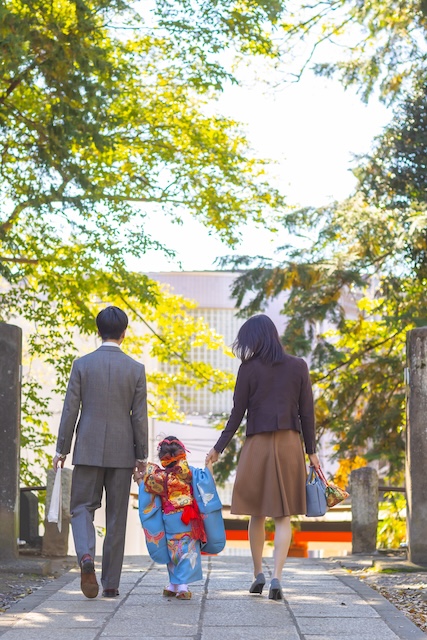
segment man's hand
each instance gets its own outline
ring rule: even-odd
[[[141,459],[136,459],[135,462],[135,468],[137,468],[141,473],[145,473],[147,462],[147,460]]]
[[[146,471],[146,466],[147,462],[144,460],[137,459],[135,462],[133,477],[134,481],[139,485],[142,481],[144,475]]]
[[[53,468],[55,471],[56,472],[58,467],[64,468],[64,462],[65,464],[66,456],[64,455],[60,455],[56,454],[53,459]]]

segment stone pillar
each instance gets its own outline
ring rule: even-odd
[[[352,515],[352,553],[364,553],[369,554],[376,551],[376,546],[378,519],[378,476],[376,470],[370,467],[362,467],[351,472],[350,479],[350,487]]]
[[[60,533],[56,523],[51,523],[47,521],[47,514],[49,509],[55,477],[55,471],[52,469],[48,470],[47,475],[46,508],[46,517],[44,522],[45,532],[43,537],[42,552],[44,556],[68,556],[68,542],[71,517],[70,510],[71,483],[72,477],[72,470],[67,468],[63,468],[61,473],[62,483],[62,525]]]
[[[427,327],[423,327],[407,332],[407,366],[405,379],[407,383],[406,389],[407,397],[406,466],[407,524],[408,550],[408,560],[416,564],[427,565],[427,475],[426,471],[427,455]]]
[[[17,541],[19,534],[19,468],[20,434],[21,380],[22,331],[19,327],[0,322],[0,468],[1,472],[0,495],[0,560],[7,560],[19,557]]]
[[[41,539],[39,535],[39,512],[38,508],[39,504],[38,497],[35,492],[29,491],[20,491],[20,540],[26,542],[29,547],[41,546]]]

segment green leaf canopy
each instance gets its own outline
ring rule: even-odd
[[[219,337],[188,315],[188,305],[131,268],[149,248],[167,252],[161,237],[151,238],[144,230],[145,215],[162,210],[178,222],[184,209],[232,246],[239,240],[239,226],[251,220],[264,225],[283,205],[283,196],[269,186],[262,161],[254,160],[238,124],[216,113],[211,105],[218,91],[234,79],[225,62],[235,54],[276,56],[272,33],[283,10],[282,3],[273,1],[213,2],[162,1],[133,4],[117,0],[5,0],[0,3],[0,227],[1,320],[18,318],[31,324],[26,336],[28,359],[40,358],[54,367],[58,390],[63,390],[74,354],[74,334],[93,335],[95,314],[108,301],[127,309],[132,322],[148,325],[151,343],[134,338],[134,352],[149,348],[181,363],[178,375],[152,379],[152,412],[166,415],[179,410],[172,397],[177,384],[203,384],[219,390],[230,384],[229,376],[187,358],[197,333],[205,335],[207,344],[219,349]],[[28,402],[24,402],[24,423],[41,434],[49,408],[39,395],[46,391],[30,376]]]

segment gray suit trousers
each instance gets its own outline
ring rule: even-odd
[[[71,521],[74,540],[78,561],[87,553],[95,558],[96,534],[93,522],[95,510],[100,507],[104,488],[106,495],[106,532],[103,547],[101,582],[103,589],[118,589],[123,561],[127,518],[132,468],[108,468],[80,465],[75,465],[73,472],[71,494]]]

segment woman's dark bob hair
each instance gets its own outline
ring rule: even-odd
[[[232,346],[233,352],[243,363],[253,358],[259,358],[263,363],[271,365],[284,359],[284,350],[280,340],[278,332],[274,324],[270,318],[263,314],[259,314],[250,318],[242,325]]]

